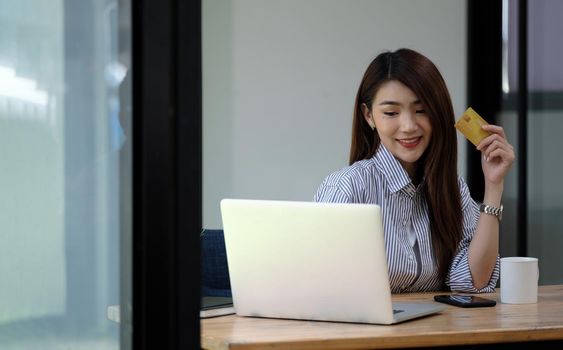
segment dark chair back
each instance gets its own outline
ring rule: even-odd
[[[231,297],[231,289],[228,268],[223,230],[213,229],[207,229],[202,232],[200,240],[201,244],[201,292],[202,296],[208,296]]]

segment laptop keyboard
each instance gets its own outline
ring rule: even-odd
[[[393,309],[393,314],[398,314],[396,313],[404,312],[404,310]]]

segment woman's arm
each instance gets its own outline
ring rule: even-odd
[[[479,219],[475,233],[469,247],[468,257],[470,269],[475,289],[481,289],[489,282],[491,274],[495,265],[499,251],[499,222],[496,216],[481,213]],[[485,184],[485,194],[483,203],[496,207],[500,207],[503,189],[503,185],[492,186]]]
[[[448,275],[445,282],[448,287],[453,291],[470,293],[493,292],[499,277],[499,263],[498,256],[493,267],[492,274],[490,275],[486,285],[476,286],[472,274],[469,262],[469,247],[476,232],[480,215],[479,206],[472,198],[466,183],[460,176],[458,179],[462,205],[463,219],[462,238],[458,246],[457,252],[452,261]]]
[[[477,148],[482,154],[482,166],[485,179],[485,190],[483,203],[495,207],[500,208],[504,184],[504,178],[511,166],[515,158],[513,148],[507,141],[504,131],[501,127],[493,125],[484,125],[483,129],[492,133],[479,144]],[[468,258],[469,265],[475,289],[480,289],[487,285],[495,266],[499,250],[499,222],[498,217],[481,212],[475,233],[469,247]]]

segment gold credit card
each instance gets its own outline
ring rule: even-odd
[[[481,116],[470,107],[464,112],[462,117],[456,122],[455,127],[471,142],[476,146],[484,139],[493,133],[486,131],[481,128],[483,124],[484,125],[488,124]]]

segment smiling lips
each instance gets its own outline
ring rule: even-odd
[[[415,148],[420,142],[422,137],[414,137],[416,138],[402,139],[397,139],[397,140],[403,147],[408,148]]]

